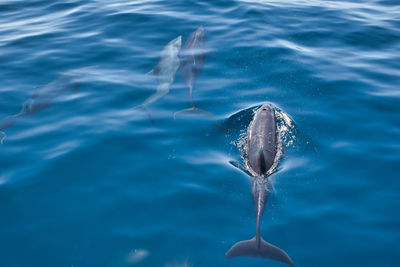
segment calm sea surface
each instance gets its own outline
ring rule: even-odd
[[[39,95],[47,100],[41,111],[18,119],[0,134],[3,143],[0,147],[0,267],[39,266],[163,266],[288,266],[271,260],[248,258],[225,259],[225,253],[234,243],[253,237],[255,220],[248,176],[229,162],[242,163],[247,128],[255,108],[266,102],[274,103],[278,114],[283,155],[277,170],[271,177],[275,188],[266,207],[261,227],[263,238],[285,250],[297,266],[400,266],[400,3],[396,0],[341,1],[303,0],[263,1],[259,0],[173,1],[80,1],[36,1],[2,0],[0,4],[0,120],[19,113],[23,103]],[[207,55],[203,71],[195,84],[193,98],[197,106],[214,114],[219,123],[231,130],[226,132],[217,127],[209,117],[202,114],[173,117],[174,112],[190,107],[189,97],[179,70],[168,94],[147,107],[155,122],[151,124],[145,112],[134,108],[155,92],[157,80],[147,73],[157,64],[160,52],[169,41],[182,34],[183,45],[190,34],[203,24],[207,35],[206,48],[216,56]]]

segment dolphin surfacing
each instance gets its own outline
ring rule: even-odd
[[[287,264],[293,267],[294,265],[292,261],[285,251],[263,240],[260,233],[260,224],[266,202],[270,193],[271,185],[267,177],[274,171],[274,163],[276,159],[278,150],[277,135],[277,128],[275,112],[272,104],[267,104],[258,109],[248,129],[248,137],[246,149],[247,158],[246,163],[246,167],[250,174],[255,178],[252,182],[252,197],[254,202],[256,219],[255,232],[255,237],[249,240],[238,242],[225,254],[227,258],[240,256],[259,257],[276,260]]]

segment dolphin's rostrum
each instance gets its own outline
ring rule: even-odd
[[[266,202],[270,193],[271,185],[268,177],[274,170],[275,166],[274,162],[277,160],[278,147],[276,118],[274,109],[271,104],[266,104],[257,110],[253,119],[248,128],[246,151],[247,156],[246,163],[246,167],[248,171],[254,178],[252,182],[252,196],[254,201],[256,218],[255,235],[253,239],[236,243],[225,255],[229,258],[239,256],[259,257],[276,260],[286,263],[291,266],[295,266],[292,261],[285,251],[263,240],[260,233],[260,224]]]
[[[157,91],[149,97],[140,105],[136,108],[144,110],[149,118],[152,124],[155,124],[150,114],[146,109],[146,106],[154,102],[168,93],[171,85],[174,81],[176,72],[178,70],[180,63],[178,56],[181,48],[182,40],[181,36],[178,37],[170,41],[164,48],[160,54],[159,62],[156,65],[148,74],[153,74],[157,78],[158,82]]]

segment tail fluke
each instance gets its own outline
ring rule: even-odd
[[[144,105],[140,105],[136,107],[133,109],[143,110],[141,111],[145,112],[149,119],[152,125],[154,125],[154,120],[153,120],[151,115]]]
[[[212,113],[209,112],[198,108],[194,106],[191,108],[185,109],[174,113],[174,119],[176,120],[177,117],[185,113],[203,113],[212,118],[212,119],[217,127],[225,131],[229,130],[227,128],[223,126],[218,123],[215,117]]]
[[[228,258],[240,256],[259,257],[279,261],[287,264],[293,267],[295,266],[292,261],[285,251],[265,241],[261,237],[258,241],[255,237],[253,239],[239,242],[234,245],[226,254],[227,259]]]

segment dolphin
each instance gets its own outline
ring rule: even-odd
[[[205,61],[206,55],[205,44],[206,38],[206,34],[203,26],[200,26],[197,30],[191,33],[180,53],[180,67],[183,81],[188,89],[191,104],[191,108],[182,110],[174,113],[174,120],[180,114],[190,112],[204,113],[211,117],[216,125],[221,128],[225,129],[216,120],[214,115],[208,111],[202,110],[196,107],[193,101],[193,90],[194,84],[197,79],[201,75]]]
[[[271,104],[265,104],[257,110],[248,128],[246,150],[247,157],[245,163],[247,170],[254,178],[252,182],[252,196],[255,206],[256,223],[255,228],[255,237],[249,240],[238,242],[225,254],[227,258],[239,256],[259,257],[276,260],[287,264],[293,267],[294,265],[292,261],[285,251],[263,240],[260,233],[260,224],[264,209],[266,203],[272,187],[268,177],[272,174],[276,167],[276,162],[278,159],[277,123],[274,109]]]
[[[63,75],[62,76],[43,86],[37,88],[34,92],[31,97],[22,104],[22,108],[20,113],[15,116],[22,117],[32,115],[37,113],[51,106],[56,97],[69,90],[77,91],[78,83],[73,86],[71,84],[71,78],[67,76]]]
[[[155,124],[150,114],[146,109],[146,106],[154,102],[168,93],[171,85],[174,81],[176,72],[178,70],[180,63],[178,55],[180,51],[183,37],[179,36],[172,40],[165,46],[160,54],[159,60],[155,67],[148,73],[154,75],[158,81],[158,85],[155,93],[150,96],[140,105],[135,108],[145,111],[150,120],[152,124]]]
[[[21,111],[15,115],[9,116],[1,120],[0,121],[0,143],[1,145],[6,136],[6,134],[2,131],[9,128],[13,126],[18,119],[24,117],[35,114],[46,108],[50,107],[55,98],[64,92],[68,90],[77,90],[78,84],[72,87],[70,77],[63,75],[48,84],[40,87],[37,87],[31,97],[25,101],[22,105]]]

